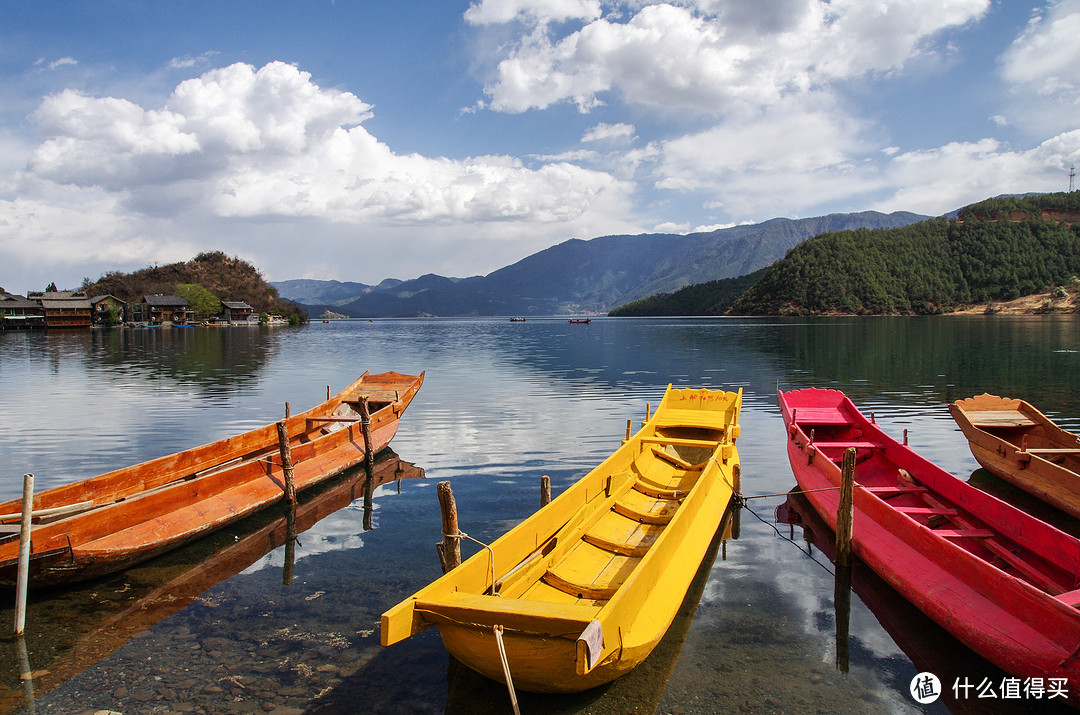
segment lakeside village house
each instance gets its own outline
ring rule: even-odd
[[[30,291],[25,298],[8,293],[0,287],[0,329],[63,328],[87,328],[108,323],[110,315],[114,315],[118,323],[138,325],[191,325],[195,313],[182,297],[156,294],[144,296],[141,301],[130,304],[110,295],[89,297],[82,291]],[[258,323],[259,315],[246,302],[222,301],[222,316],[212,321],[218,325],[249,325]]]

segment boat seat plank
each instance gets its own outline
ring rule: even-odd
[[[824,408],[798,407],[795,413],[796,423],[800,425],[846,425],[851,424],[851,420],[846,414],[835,408]]]
[[[657,427],[700,427],[721,430],[725,429],[730,420],[726,412],[691,409],[667,409],[662,413],[658,413],[655,418]]]
[[[984,529],[934,529],[933,533],[945,538],[976,538],[987,539],[996,536],[995,532]]]
[[[1080,454],[1080,448],[1029,448],[1024,452],[1035,455],[1065,455]]]
[[[1034,426],[1038,424],[1018,410],[984,410],[982,411],[964,411],[969,420],[975,427],[986,428],[1019,427]]]
[[[883,499],[886,499],[903,494],[916,494],[929,492],[926,487],[918,486],[866,486],[858,485],[867,491]]]
[[[681,501],[687,496],[688,490],[662,488],[653,485],[640,479],[636,480],[633,488],[637,491],[650,497],[658,499]]]
[[[580,599],[608,600],[614,596],[622,582],[608,585],[589,584],[576,582],[566,579],[550,569],[543,577],[543,582]]]
[[[1080,589],[1076,589],[1055,595],[1055,598],[1066,605],[1074,607],[1080,606]]]
[[[829,441],[818,440],[811,442],[812,446],[820,448],[832,448],[845,449],[849,448],[864,449],[882,449],[886,446],[883,443],[863,441]]]
[[[695,439],[657,436],[651,437],[643,437],[641,441],[645,444],[652,444],[665,445],[706,448],[711,450],[716,447],[718,441]]]
[[[486,595],[477,595],[460,592],[453,592],[437,600],[417,600],[413,606],[426,620],[476,624],[488,626],[500,625],[513,630],[548,633],[554,635],[576,638],[581,632],[597,615],[599,608],[595,606],[527,600]]]
[[[946,516],[956,516],[960,513],[956,509],[946,508],[916,507],[918,506],[893,506],[896,511],[913,516],[931,516],[935,515]]]

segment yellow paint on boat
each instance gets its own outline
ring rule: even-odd
[[[503,643],[515,688],[536,692],[577,692],[611,681],[639,664],[652,651],[671,623],[721,521],[733,493],[739,461],[735,444],[743,391],[668,388],[654,415],[618,450],[553,501],[454,570],[382,614],[381,644],[389,646],[433,625],[439,628],[446,649],[463,663],[493,680],[505,680],[494,628],[504,627]]]

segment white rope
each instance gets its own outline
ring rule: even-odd
[[[513,711],[516,715],[520,715],[516,694],[513,684],[502,636],[503,628],[501,625],[494,625],[494,632],[499,652],[508,691],[511,701]]]

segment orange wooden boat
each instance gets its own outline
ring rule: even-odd
[[[973,455],[980,465],[995,475],[1076,518],[1080,518],[1080,437],[1061,428],[1026,401],[984,394],[979,396],[957,401],[949,405],[950,412],[967,439]]]
[[[282,499],[284,484],[276,423],[250,432],[35,494],[30,573],[33,585],[53,585],[80,581],[111,573],[160,554]],[[391,372],[375,375],[367,374],[321,405],[285,419],[297,492],[362,461],[366,453],[360,415],[360,401],[366,397],[370,414],[369,429],[373,453],[385,448],[396,433],[399,418],[423,383],[423,373],[415,376]],[[21,499],[0,504],[0,586],[15,584]]]

